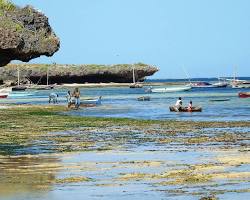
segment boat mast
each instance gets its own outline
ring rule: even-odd
[[[133,64],[133,83],[135,84],[136,83],[135,76],[135,69]]]
[[[17,76],[18,74],[18,86],[20,86],[20,70],[18,66]]]
[[[49,68],[47,68],[47,87],[49,84]]]

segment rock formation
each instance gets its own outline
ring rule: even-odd
[[[48,22],[48,18],[41,13],[29,6],[22,8],[18,7],[6,0],[0,0],[0,67],[5,65],[12,60],[20,60],[26,62],[34,58],[38,57],[42,55],[51,56],[59,49],[60,44],[59,40],[51,28]]]
[[[150,76],[157,72],[158,68],[149,65],[138,63],[139,64],[128,65],[130,64],[116,65],[60,65],[52,64],[54,65],[38,64],[24,64],[20,65],[12,64],[7,65],[6,67],[0,68],[0,76],[5,82],[9,82],[17,80],[17,68],[19,68],[21,80],[29,80],[33,82],[33,83],[46,84],[47,78],[47,72],[48,72],[50,84],[57,83],[57,84],[68,83],[101,83],[99,82],[106,83],[112,82],[121,83],[131,83],[133,80],[133,67],[135,70],[135,75],[136,81],[143,81],[146,76]]]

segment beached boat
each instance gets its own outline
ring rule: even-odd
[[[173,87],[157,88],[151,88],[151,92],[156,93],[162,93],[175,92],[188,91],[192,89],[190,86],[175,86],[177,87]]]
[[[250,92],[241,92],[237,95],[241,98],[250,98]]]
[[[7,98],[10,92],[11,92],[11,88],[3,88],[1,89],[0,90],[0,97],[1,99],[6,98]]]
[[[80,103],[80,107],[90,107],[94,106],[99,105],[101,104],[102,96],[100,96],[96,98],[87,98],[81,99]],[[74,98],[71,102],[70,107],[74,107],[75,105],[75,103]]]
[[[202,112],[202,108],[200,107],[193,107],[191,111],[187,109],[189,108],[188,107],[184,107],[178,110],[175,106],[170,106],[169,108],[171,112]]]
[[[151,100],[150,96],[140,96],[142,97],[138,97],[137,100],[140,101],[150,101]]]
[[[12,91],[24,91],[28,88],[26,86],[20,85],[20,70],[18,67],[17,76],[18,80],[17,81],[17,86],[13,87],[12,86]]]

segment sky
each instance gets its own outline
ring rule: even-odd
[[[150,78],[176,78],[199,77],[220,77],[233,76],[234,71],[239,76],[250,76],[250,0],[70,0],[12,0],[12,2],[20,6],[24,6],[28,4],[43,12],[49,19],[50,24],[61,41],[61,48],[53,57],[49,58],[43,56],[30,62],[35,63],[82,64],[111,64],[136,63],[141,62],[159,67],[160,71]]]

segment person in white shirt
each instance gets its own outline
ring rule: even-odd
[[[178,112],[181,108],[182,106],[182,98],[180,96],[178,100],[177,99],[175,106],[177,110],[178,108]]]

